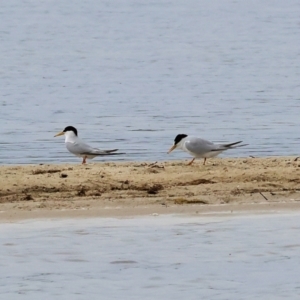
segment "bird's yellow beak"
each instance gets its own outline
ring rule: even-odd
[[[167,153],[169,154],[171,152],[176,148],[176,145],[173,145],[169,150]]]
[[[64,135],[64,132],[60,132],[53,137],[55,137],[59,136]]]

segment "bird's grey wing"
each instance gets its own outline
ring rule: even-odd
[[[101,150],[97,148],[94,148],[82,142],[77,142],[75,143],[66,143],[66,146],[68,150],[72,153],[76,155],[93,155],[97,156],[106,155],[110,155],[125,154],[123,153],[113,153],[119,149],[105,150]]]
[[[228,144],[219,144],[215,146],[219,147],[215,150],[211,150],[214,151],[223,150],[223,151],[225,150],[232,149],[245,146],[249,145],[247,144],[243,144],[241,145],[239,144],[243,142],[241,141],[237,141],[239,142],[236,142]]]
[[[93,154],[94,148],[93,148],[81,141],[80,142],[70,143],[66,143],[66,146],[68,150],[72,153],[77,155],[82,154]]]
[[[194,137],[190,137],[185,143],[186,149],[191,152],[196,154],[201,155],[211,151],[215,151],[218,149],[218,145],[215,144],[209,141],[200,138]]]
[[[243,141],[240,141],[236,142],[228,144],[220,144],[219,146],[226,149],[226,150],[228,149],[232,149],[240,147],[248,146],[248,144],[244,144],[240,145],[242,142]]]
[[[87,154],[87,155],[89,154],[98,156],[111,155],[115,155],[126,154],[124,153],[114,153],[119,150],[117,149],[107,150],[103,150],[96,148],[92,148],[92,152],[86,153],[81,153],[83,154]]]

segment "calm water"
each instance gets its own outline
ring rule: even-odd
[[[202,299],[226,300],[255,299],[300,299],[299,269],[300,265],[299,244],[300,214],[236,217],[232,216],[208,217],[178,217],[170,216],[129,219],[62,220],[34,221],[11,224],[1,224],[0,234],[0,299],[27,299],[31,300],[48,299],[168,299],[176,300],[185,299],[197,300]]]
[[[178,152],[167,157],[166,153],[177,133],[193,134],[217,142],[242,140],[251,146],[226,153],[227,156],[299,155],[300,57],[300,4],[299,0],[251,1],[206,1],[196,0],[174,1],[141,1],[136,0],[116,1],[78,0],[66,1],[11,0],[1,3],[0,54],[1,58],[0,79],[0,164],[20,163],[73,162],[80,161],[66,152],[62,138],[53,139],[53,135],[69,124],[78,128],[80,136],[92,145],[102,148],[119,148],[128,154],[118,159],[131,160],[162,160],[188,157]]]

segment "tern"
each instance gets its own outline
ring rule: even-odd
[[[82,164],[86,164],[86,159],[92,159],[97,156],[102,156],[115,155],[126,154],[124,153],[114,153],[119,150],[118,149],[106,150],[101,150],[97,148],[94,148],[83,142],[78,136],[78,132],[76,128],[72,126],[68,126],[62,131],[55,135],[55,137],[63,135],[65,136],[65,141],[66,147],[68,151],[76,156],[81,157],[82,157]]]
[[[204,158],[204,162],[203,165],[205,165],[206,159],[209,158],[214,157],[227,150],[236,148],[248,145],[247,144],[239,145],[242,141],[226,144],[216,144],[207,140],[197,137],[193,136],[189,136],[185,134],[178,134],[174,140],[174,145],[169,149],[168,154],[177,148],[189,153],[190,155],[194,157],[188,164],[189,166],[193,163],[196,158]]]

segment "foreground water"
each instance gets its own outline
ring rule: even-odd
[[[300,2],[296,0],[280,1],[201,1],[197,0],[179,1],[102,1],[92,0],[56,1],[10,0],[1,4],[0,54],[2,58],[0,74],[0,164],[79,161],[65,151],[62,139],[54,139],[53,135],[69,124],[78,128],[80,136],[93,145],[103,148],[119,148],[128,154],[118,158],[124,160],[162,160],[184,157],[179,152],[167,157],[166,153],[177,133],[193,134],[218,142],[242,140],[251,145],[225,154],[230,156],[299,155],[299,114],[300,76],[299,27]]]
[[[131,219],[93,219],[29,221],[10,224],[1,224],[0,233],[0,254],[1,258],[0,291],[1,299],[108,299],[270,299],[298,299],[300,292],[299,274],[300,260],[299,252],[300,244],[298,238],[300,227],[299,214],[274,214],[269,215],[185,217],[171,216],[142,217]]]

